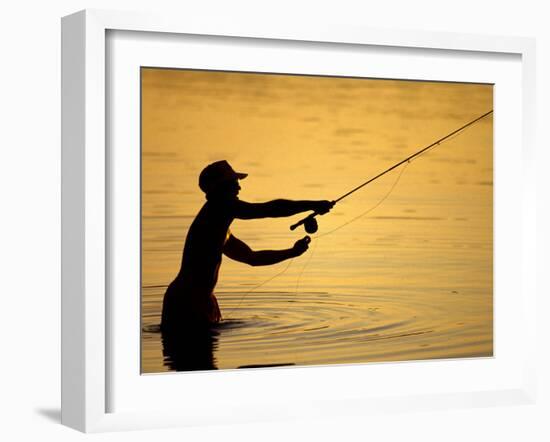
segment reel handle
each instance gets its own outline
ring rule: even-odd
[[[315,223],[316,226],[316,223],[315,216],[318,214],[314,212],[301,220],[290,226],[290,230],[294,230],[298,227],[303,224],[310,223]]]

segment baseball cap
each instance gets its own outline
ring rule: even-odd
[[[245,179],[249,174],[235,172],[228,162],[224,160],[221,160],[210,164],[203,169],[199,177],[199,187],[206,193],[207,193],[213,190],[220,184],[226,181],[237,179]]]

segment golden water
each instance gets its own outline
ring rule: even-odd
[[[492,221],[493,192],[492,115],[409,164],[389,197],[366,216],[328,235],[320,237],[377,204],[387,194],[401,171],[400,167],[338,203],[330,214],[319,218],[319,231],[313,235],[310,250],[300,257],[274,266],[252,267],[224,258],[216,293],[225,319],[212,346],[214,366],[219,369],[264,365],[294,364],[299,365],[488,356],[493,352]],[[187,228],[205,200],[197,185],[198,173],[210,162],[226,158],[236,170],[250,174],[241,184],[241,199],[254,202],[277,198],[300,199],[334,199],[411,154],[493,108],[493,86],[444,83],[142,69],[142,372],[149,373],[174,369],[165,357],[158,327],[164,291],[178,271]],[[304,215],[284,219],[236,220],[230,230],[254,249],[288,248],[305,233],[301,229],[291,232],[289,226]]]

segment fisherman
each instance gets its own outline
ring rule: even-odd
[[[207,328],[220,322],[222,317],[214,291],[223,254],[234,260],[254,266],[270,265],[299,256],[307,250],[310,239],[308,235],[297,241],[289,249],[255,251],[232,234],[229,228],[234,219],[253,219],[273,217],[287,217],[305,211],[312,211],[318,214],[325,214],[333,207],[334,202],[325,200],[317,201],[295,201],[280,199],[262,203],[250,203],[240,200],[238,196],[240,189],[239,180],[246,178],[247,174],[235,172],[227,161],[217,161],[204,168],[199,177],[199,187],[206,195],[206,201],[189,228],[184,247],[180,271],[165,293],[163,303],[161,328],[163,332],[169,332],[198,327]]]

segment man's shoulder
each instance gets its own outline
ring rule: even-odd
[[[206,207],[211,209],[218,210],[227,210],[229,211],[237,209],[241,207],[251,204],[237,198],[227,198],[229,199],[224,199],[208,200],[205,204]]]

